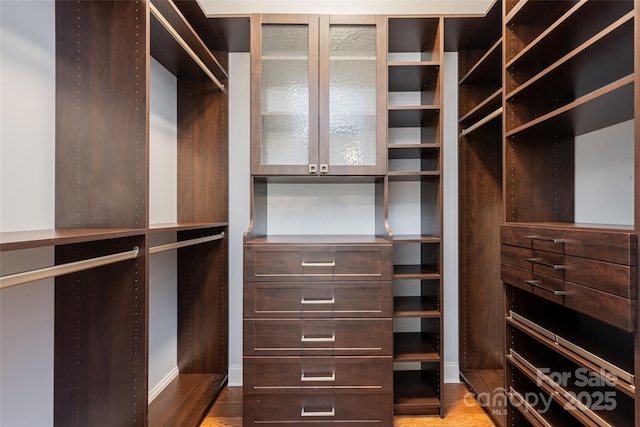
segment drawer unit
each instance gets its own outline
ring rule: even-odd
[[[244,426],[346,425],[391,427],[393,412],[393,303],[391,282],[393,267],[390,242],[375,238],[369,239],[372,243],[329,242],[324,238],[322,243],[304,238],[285,243],[267,238],[245,243],[244,295],[244,331],[243,338],[244,356],[243,419]]]
[[[246,282],[246,288],[244,292],[244,309],[245,315],[258,318],[338,317],[390,317],[392,313],[392,289],[389,282],[358,282],[350,281],[348,282]]]
[[[342,246],[320,245],[316,246],[278,245],[256,245],[246,247],[245,254],[245,280],[266,281],[308,281],[329,280],[354,281],[391,280],[391,271],[388,266],[391,262],[390,252],[379,246]]]
[[[392,368],[392,358],[364,357],[262,357],[248,359],[244,369],[243,387],[257,393],[277,393],[283,390],[318,390],[323,393],[327,393],[327,389],[351,389],[359,392],[390,393],[392,386],[388,373]]]
[[[392,356],[392,344],[389,338],[392,330],[392,320],[379,318],[381,319],[312,319],[254,320],[248,319],[244,321],[244,349],[246,355],[288,355],[299,354],[322,355],[326,354],[339,355],[367,355]]]
[[[599,319],[628,331],[634,331],[637,317],[636,310],[637,287],[636,278],[636,239],[633,232],[572,227],[564,228],[557,226],[549,227],[526,224],[509,224],[501,227],[501,278],[505,282]]]
[[[245,424],[274,427],[291,426],[313,426],[332,427],[341,425],[356,426],[392,426],[391,395],[373,394],[375,395],[361,394],[331,393],[324,394],[308,393],[303,392],[278,395],[270,394],[258,394],[246,397],[243,401]]]

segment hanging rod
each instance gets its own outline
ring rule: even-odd
[[[152,254],[165,251],[184,247],[203,243],[218,240],[224,238],[224,231],[222,233],[215,235],[198,238],[191,239],[168,244],[160,245],[149,248],[149,254]]]
[[[60,276],[122,261],[136,258],[139,253],[139,249],[136,245],[132,250],[120,253],[74,262],[13,274],[0,277],[0,289],[48,278]]]
[[[215,76],[188,44],[173,27],[152,2],[149,2],[150,10],[153,15],[158,19],[163,26],[170,34],[181,46],[198,65],[202,70],[222,92],[225,92],[225,87]]]
[[[461,136],[465,136],[470,133],[499,116],[503,112],[503,108],[501,107],[495,111],[491,113],[468,128],[463,130],[461,133]]]

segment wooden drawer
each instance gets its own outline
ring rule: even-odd
[[[307,320],[288,319],[276,320],[264,320],[244,319],[244,354],[249,356],[272,355],[304,355],[308,356],[317,355],[355,355],[392,356],[392,319],[355,319]]]
[[[565,285],[563,280],[558,278],[538,273],[525,269],[502,263],[501,266],[501,281],[517,287],[544,298],[560,304],[564,304]]]
[[[392,291],[391,282],[378,282],[302,282],[245,282],[244,299],[244,317],[270,318],[277,317],[387,317],[392,317]]]
[[[391,394],[363,394],[359,395],[341,394],[316,394],[297,393],[284,395],[270,394],[244,396],[243,409],[244,425],[256,425],[272,427],[297,426],[333,427],[342,425],[355,426],[364,426],[393,427],[392,417],[393,411]]]
[[[390,393],[392,389],[392,358],[362,357],[358,358],[350,357],[260,357],[256,358],[244,358],[243,385],[245,392],[254,393],[279,393],[286,392],[290,393],[292,389],[303,390],[315,390],[320,392],[327,393],[327,389],[340,389],[344,392],[347,388],[357,392],[378,393]]]
[[[619,264],[636,266],[636,238],[632,231],[603,229],[552,225],[530,224],[508,224],[501,226],[501,243],[513,246],[528,247],[534,249],[550,252],[562,253],[573,256],[598,260]]]
[[[306,245],[302,246],[280,245],[247,245],[245,249],[245,280],[256,281],[330,281],[334,280],[347,281],[372,281],[377,280],[390,281],[392,273],[391,248],[383,246],[346,246]]]
[[[637,300],[625,298],[570,282],[565,282],[565,288],[567,293],[565,297],[565,306],[586,314],[627,331],[632,332],[636,331],[637,313]]]
[[[596,260],[537,250],[528,248],[511,246],[502,244],[501,249],[501,262],[507,264],[528,270],[532,272],[530,279],[536,279],[532,276],[537,273],[576,283],[627,298],[635,299],[637,294],[636,277],[636,267]]]

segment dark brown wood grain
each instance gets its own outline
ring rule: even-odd
[[[147,69],[146,34],[147,22],[145,5],[135,1],[68,2],[59,0],[56,4],[56,173],[55,182],[56,228],[139,228],[147,226],[147,108],[148,98],[146,81]]]
[[[565,305],[570,308],[574,309],[592,316],[596,318],[630,332],[635,332],[637,327],[637,300],[632,300],[569,282],[565,282],[567,293],[565,300]]]
[[[206,76],[202,75],[198,78],[178,79],[178,222],[228,222],[228,92],[221,92]]]
[[[176,426],[197,427],[206,415],[209,408],[226,383],[226,374],[180,374],[149,406],[149,412],[148,427],[171,427]]]
[[[337,358],[317,357],[310,358],[300,357],[280,357],[245,358],[243,377],[243,387],[247,389],[244,393],[259,394],[267,393],[272,394],[282,393],[281,387],[311,390],[321,387],[340,387],[344,393],[391,393],[391,377],[389,373],[392,369],[392,361],[390,357],[385,358],[369,357],[341,357]]]
[[[147,411],[147,289],[145,281],[146,257],[142,255],[135,259],[58,277],[55,281],[54,396],[54,424],[62,426],[80,425],[111,426],[145,426]],[[135,237],[57,246],[55,257],[58,264],[130,250],[135,246],[144,247],[144,237]]]
[[[300,426],[310,423],[316,426],[348,425],[352,423],[365,426],[392,426],[392,415],[388,410],[390,395],[379,394],[350,395],[339,393],[331,394],[311,393],[294,393],[282,395],[270,395],[264,394],[253,396],[248,396],[243,402],[243,422],[245,426],[261,425],[267,427],[278,427],[284,425]],[[329,413],[333,411],[335,415],[302,416],[302,412],[319,413]]]
[[[227,243],[224,239],[178,249],[178,366],[181,373],[226,374],[228,367],[228,283],[228,260]],[[179,232],[179,239],[197,238],[206,235],[208,231]]]
[[[245,281],[244,298],[244,313],[249,316],[258,318],[303,317],[336,317],[390,317],[392,309],[391,288],[388,282],[341,282],[315,283],[285,282],[281,283]]]

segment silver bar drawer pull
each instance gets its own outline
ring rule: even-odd
[[[566,243],[567,239],[555,238],[550,238],[532,235],[527,235],[529,236],[523,236],[523,239],[533,240],[554,243]]]
[[[323,336],[308,337],[303,334],[301,338],[301,342],[335,342],[335,333],[330,336],[321,337]]]
[[[555,294],[553,295],[562,296],[567,295],[567,292],[563,290],[550,290],[542,286],[541,285],[539,280],[526,280],[525,283],[540,289]]]
[[[535,264],[551,268],[557,270],[561,270],[566,269],[566,266],[561,264],[553,264],[546,262],[541,258],[529,258],[525,260],[534,264]]]
[[[303,267],[335,267],[335,261],[331,262],[307,262],[303,261],[301,265]]]
[[[335,304],[335,298],[327,299],[312,299],[302,298],[301,300],[301,304],[305,305],[322,304]]]
[[[329,375],[325,376],[306,376],[304,372],[302,372],[301,375],[301,381],[304,382],[335,382],[336,378],[335,372],[333,372]]]
[[[304,417],[334,417],[335,415],[335,408],[331,408],[331,410],[327,411],[308,411],[304,408],[302,408],[301,412],[301,416]]]

